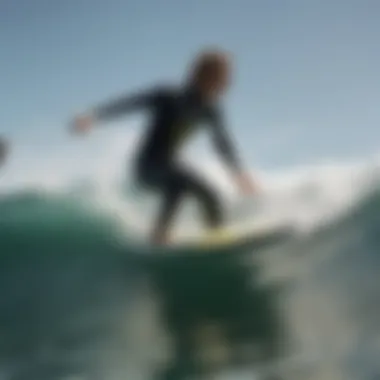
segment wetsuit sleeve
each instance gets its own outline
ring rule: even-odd
[[[139,93],[131,95],[126,95],[110,101],[93,109],[92,112],[97,121],[106,121],[120,116],[126,113],[142,109],[153,107],[159,102],[162,97],[162,90],[155,89],[143,93]]]
[[[224,118],[220,111],[214,108],[210,113],[210,125],[212,129],[213,133],[214,143],[219,153],[225,160],[232,169],[236,171],[241,171],[241,166],[239,160],[237,156],[233,142],[229,135],[225,126]]]

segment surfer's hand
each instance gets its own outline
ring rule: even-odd
[[[94,124],[94,119],[92,115],[90,114],[82,114],[84,115],[79,115],[75,117],[70,126],[71,131],[76,134],[82,135],[90,132]]]
[[[240,191],[245,195],[252,195],[258,192],[258,187],[248,174],[244,173],[239,173],[237,176],[237,183]]]

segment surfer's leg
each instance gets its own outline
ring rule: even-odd
[[[215,228],[221,225],[223,221],[222,205],[216,192],[201,178],[197,174],[186,168],[177,165],[168,172],[170,178],[169,181],[174,190],[173,193],[177,194],[178,198],[182,199],[184,195],[189,195],[194,197],[200,204],[202,214],[207,227],[211,228]]]
[[[160,212],[153,231],[153,241],[157,243],[164,243],[168,241],[168,236],[172,221],[177,211],[179,206],[185,195],[192,195],[200,202],[206,224],[210,228],[215,228],[221,225],[223,221],[221,205],[217,196],[203,181],[188,171],[177,168],[171,168],[166,172],[165,179],[165,183],[161,185],[163,197]]]
[[[136,179],[146,187],[159,194],[162,198],[160,201],[159,212],[152,230],[151,239],[154,243],[161,244],[167,243],[169,236],[169,228],[177,210],[184,190],[174,171],[169,163],[159,163],[152,161],[141,161],[136,167]]]
[[[172,221],[178,208],[181,199],[182,193],[181,189],[175,186],[169,186],[162,190],[162,202],[160,208],[159,214],[154,227],[152,236],[152,240],[156,243],[166,243],[168,240],[169,229]]]
[[[222,206],[217,194],[205,184],[199,183],[197,189],[194,194],[197,196],[201,203],[201,206],[207,226],[211,228],[215,228],[221,226],[224,220],[222,212]]]
[[[161,165],[151,163],[151,165],[146,165],[141,172],[143,181],[154,189],[162,194],[162,203],[160,207],[160,211],[153,230],[153,241],[159,243],[165,243],[168,239],[169,228],[181,202],[185,195],[189,195],[193,196],[200,202],[205,221],[208,227],[213,228],[217,227],[222,224],[223,219],[221,203],[216,193],[207,183],[189,170],[172,163]]]
[[[200,204],[201,209],[206,225],[210,228],[214,228],[218,227],[223,223],[224,219],[222,209],[222,205],[218,195],[203,179],[199,177],[194,173],[190,171],[184,169],[181,174],[183,180],[186,185],[186,192],[195,197]]]

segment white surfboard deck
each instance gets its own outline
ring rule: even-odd
[[[203,251],[214,251],[220,249],[226,249],[240,246],[245,244],[252,247],[270,244],[271,240],[273,243],[277,241],[276,237],[281,238],[291,237],[293,233],[293,229],[288,223],[273,221],[262,221],[255,223],[249,223],[226,226],[216,230],[210,231],[206,231],[202,233],[183,235],[177,237],[170,243],[166,245],[164,249],[174,250],[191,249]],[[264,240],[269,242],[266,244],[263,243]]]
[[[276,217],[254,216],[254,220],[248,220],[232,223],[215,230],[203,230],[198,228],[194,229],[194,226],[182,226],[175,232],[170,243],[163,245],[154,245],[149,242],[149,231],[148,225],[141,215],[128,205],[128,209],[124,210],[122,202],[111,202],[115,198],[110,198],[110,202],[107,203],[107,207],[112,209],[125,226],[128,232],[135,231],[133,236],[136,240],[137,247],[143,246],[149,250],[147,252],[154,254],[152,251],[160,250],[160,254],[174,254],[189,250],[206,254],[207,253],[230,250],[245,245],[248,247],[259,248],[272,245],[278,242],[293,236],[295,231],[289,220],[280,220]]]

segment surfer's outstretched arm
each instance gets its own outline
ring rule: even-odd
[[[131,95],[129,94],[115,99],[91,109],[85,113],[75,117],[72,123],[73,130],[78,133],[84,133],[91,129],[96,122],[105,122],[133,111],[147,109],[153,107],[159,103],[162,96],[163,90],[157,89],[156,89]]]
[[[130,112],[142,109],[149,108],[155,105],[160,97],[160,90],[151,90],[149,91],[140,93],[132,94],[128,94],[112,100],[104,104],[98,106],[92,109],[91,113],[96,121],[107,121],[116,117],[118,117]]]

